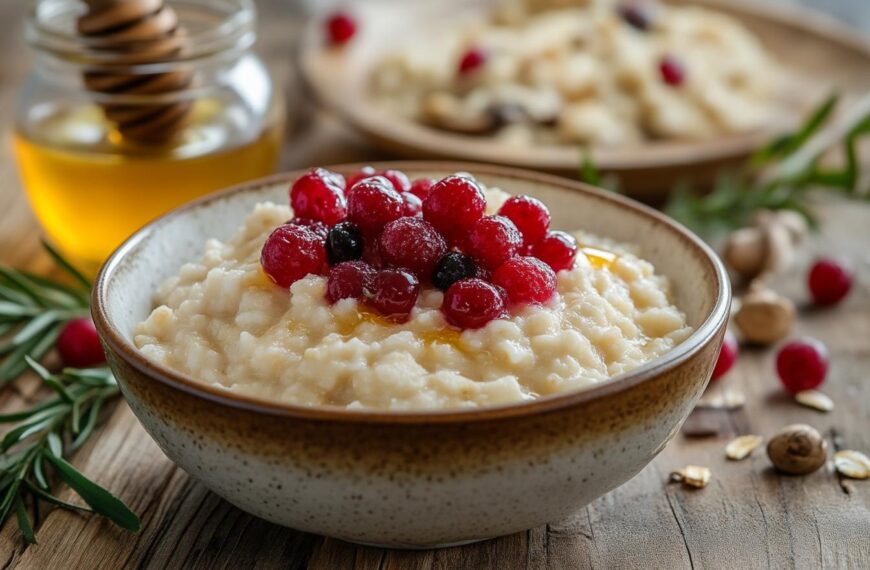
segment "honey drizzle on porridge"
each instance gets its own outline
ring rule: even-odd
[[[592,266],[597,269],[609,268],[616,260],[618,256],[612,252],[598,248],[585,246],[581,247],[581,251],[587,258]]]

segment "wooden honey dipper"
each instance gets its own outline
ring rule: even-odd
[[[185,38],[175,11],[162,0],[84,0],[89,10],[77,20],[77,31],[95,52],[111,54],[119,67],[118,71],[111,70],[89,71],[83,74],[84,84],[89,91],[106,94],[145,95],[159,95],[181,91],[189,87],[193,78],[190,71],[166,71],[148,74],[123,70],[128,66],[172,61],[184,48]],[[114,103],[101,103],[106,117],[114,123],[125,138],[144,144],[157,144],[169,141],[184,127],[191,111],[192,103],[188,101],[128,104]]]

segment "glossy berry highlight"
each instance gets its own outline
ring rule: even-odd
[[[483,326],[504,314],[504,301],[499,291],[492,285],[481,279],[465,279],[452,284],[445,294],[442,305],[442,312],[449,324],[465,329],[475,329]]]
[[[474,224],[483,217],[486,207],[486,200],[483,192],[476,182],[463,176],[453,175],[440,180],[432,186],[428,195],[423,202],[423,217],[429,222],[450,241],[467,233]]]
[[[492,273],[491,282],[505,291],[509,305],[519,305],[531,303],[544,303],[548,301],[556,294],[556,276],[553,270],[539,259],[532,257],[514,257],[503,264]]]
[[[823,343],[816,339],[810,338],[802,338],[788,343],[779,350],[776,357],[776,369],[781,382],[786,390],[793,394],[806,390],[815,389],[823,383],[827,374],[829,363],[829,352]]]
[[[321,168],[317,168],[299,177],[293,184],[290,190],[290,204],[296,217],[307,218],[322,222],[328,226],[332,226],[343,219],[347,214],[347,207],[344,194],[344,180],[342,176]]]
[[[399,322],[406,320],[412,311],[420,292],[420,285],[418,279],[410,272],[399,269],[385,269],[377,272],[371,280],[371,284],[364,291],[365,303],[383,316]]]
[[[337,12],[330,16],[326,22],[326,29],[329,42],[333,45],[343,45],[350,41],[355,35],[357,31],[357,26],[356,22],[349,14],[342,12]]]
[[[106,363],[106,358],[93,322],[89,317],[81,317],[69,321],[62,328],[56,342],[56,346],[62,362],[65,367],[78,368],[88,368],[97,366]]]
[[[386,224],[401,217],[404,209],[404,202],[388,180],[379,176],[375,176],[363,180],[354,185],[348,198],[347,219],[357,225],[365,235],[372,235],[381,231]]]
[[[280,287],[289,288],[293,283],[309,274],[320,274],[327,262],[326,251],[323,239],[308,228],[301,226],[287,224],[279,227],[270,234],[261,251],[261,266],[268,277]]]
[[[363,261],[349,261],[337,265],[330,270],[327,279],[327,288],[326,292],[327,300],[331,303],[348,298],[358,299],[363,296],[365,288],[371,286],[371,280],[375,274],[375,269]]]
[[[494,269],[516,254],[522,243],[522,236],[513,223],[506,217],[497,215],[484,217],[479,220],[472,228],[464,243],[465,252],[471,256],[480,266],[489,269]]]
[[[551,222],[551,215],[545,205],[539,200],[530,196],[521,195],[508,198],[498,211],[499,215],[503,216],[511,220],[522,235],[524,244],[532,245],[544,238]]]
[[[448,244],[436,229],[431,224],[420,217],[404,217],[387,224],[379,239],[379,248],[381,257],[384,263],[391,266],[405,268],[413,272],[422,279],[428,280],[438,262],[448,250]]]
[[[555,271],[568,270],[572,268],[578,251],[578,245],[575,238],[571,235],[565,232],[559,231],[551,231],[532,248],[532,255],[536,257],[548,265]]]

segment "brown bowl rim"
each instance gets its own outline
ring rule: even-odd
[[[615,376],[600,384],[574,391],[551,395],[533,400],[482,408],[413,411],[359,410],[325,406],[317,407],[278,402],[237,394],[202,383],[190,376],[149,361],[118,329],[105,309],[108,289],[112,276],[134,249],[169,220],[232,194],[256,191],[265,187],[289,182],[307,169],[301,169],[243,183],[208,195],[179,207],[145,225],[118,247],[101,268],[92,291],[92,316],[102,341],[129,365],[151,379],[155,379],[170,387],[214,403],[263,414],[309,420],[320,420],[355,423],[414,424],[457,423],[502,419],[556,411],[626,390],[676,368],[702,350],[726,323],[730,308],[730,281],[722,262],[709,246],[689,230],[663,213],[623,196],[582,183],[553,175],[497,165],[444,161],[383,161],[332,165],[324,168],[346,172],[370,164],[376,168],[393,168],[409,171],[432,170],[450,172],[465,171],[543,184],[570,192],[580,192],[599,200],[617,204],[666,226],[699,253],[710,265],[717,280],[716,301],[709,315],[687,339],[670,351],[629,372]]]

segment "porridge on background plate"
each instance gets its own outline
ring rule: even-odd
[[[208,240],[201,258],[186,264],[157,289],[155,310],[135,330],[135,343],[149,359],[228,392],[298,405],[390,409],[447,409],[506,404],[586,387],[637,367],[669,351],[691,333],[684,314],[669,300],[668,281],[628,248],[581,232],[572,234],[549,230],[549,212],[539,200],[483,187],[467,174],[411,181],[400,171],[375,172],[370,167],[348,178],[317,168],[295,181],[290,192],[292,206],[259,203],[229,241]]]
[[[507,3],[483,20],[454,24],[429,37],[404,43],[400,49],[385,53],[370,77],[370,94],[386,108],[405,117],[444,130],[492,137],[515,145],[545,144],[613,146],[639,144],[649,140],[703,139],[760,129],[775,121],[782,78],[778,67],[755,36],[735,18],[698,6],[674,6],[652,0],[593,0],[570,2],[527,0]]]

